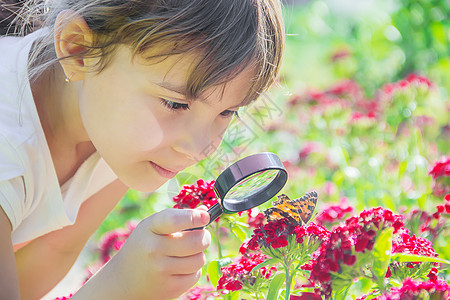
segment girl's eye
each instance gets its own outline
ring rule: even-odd
[[[166,99],[162,99],[162,98],[160,99],[162,104],[171,110],[175,111],[178,110],[188,110],[190,109],[188,104],[184,103],[180,103],[171,101]]]
[[[223,111],[220,115],[224,117],[228,117],[235,116],[238,118],[239,118],[238,111],[226,110],[227,111]]]

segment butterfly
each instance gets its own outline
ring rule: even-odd
[[[317,201],[317,192],[312,191],[297,199],[291,200],[287,195],[283,194],[277,196],[277,200],[273,202],[273,207],[268,209],[264,211],[267,221],[273,221],[285,218],[294,223],[301,225],[306,224],[311,218],[315,209]]]

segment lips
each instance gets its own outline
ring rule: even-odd
[[[162,176],[162,177],[169,178],[169,179],[174,177],[177,175],[178,171],[172,171],[164,168],[155,163],[150,161],[150,165],[156,170],[158,174]]]

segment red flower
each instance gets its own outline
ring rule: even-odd
[[[432,243],[428,240],[414,235],[410,236],[406,230],[401,232],[395,237],[393,241],[392,252],[395,253],[405,253],[424,256],[432,257],[436,257],[438,255],[433,248]],[[414,268],[415,265],[419,264],[418,262],[414,263],[407,263],[408,268]]]
[[[344,48],[340,49],[337,49],[332,55],[331,59],[334,63],[335,62],[342,59],[350,56],[351,54],[349,50]]]
[[[206,182],[202,179],[199,179],[195,184],[189,185],[184,185],[182,189],[179,194],[172,198],[175,203],[174,208],[184,209],[185,208],[189,208],[193,209],[200,205],[204,205],[209,208],[218,202],[218,201],[214,192],[214,185],[215,181]]]
[[[250,240],[244,243],[240,248],[240,253],[245,253],[249,250],[254,251],[260,249],[268,248],[277,249],[287,247],[289,243],[288,239],[294,236],[297,243],[302,243],[307,235],[308,239],[308,247],[313,248],[317,248],[318,244],[328,240],[329,235],[329,231],[322,226],[312,223],[305,226],[299,226],[295,223],[293,223],[287,219],[283,218],[275,221],[272,221],[254,230]]]
[[[99,246],[100,254],[100,259],[103,265],[110,260],[113,253],[119,251],[129,236],[136,226],[136,224],[128,223],[127,225],[127,229],[120,229],[111,231],[103,235]]]
[[[322,146],[320,143],[314,142],[307,142],[302,148],[299,153],[298,156],[301,162],[305,160],[310,154],[316,152],[320,152],[322,148]]]
[[[432,175],[434,180],[435,179],[441,177],[449,177],[450,175],[450,157],[445,157],[440,161],[436,162],[432,169],[429,171],[429,175]]]
[[[427,274],[427,278],[428,277],[430,281],[437,281],[438,279],[437,275],[438,271],[438,269],[436,268],[431,268],[430,272]]]
[[[331,296],[332,276],[330,272],[340,273],[342,264],[351,265],[356,264],[356,257],[353,252],[363,252],[372,249],[375,241],[377,231],[392,227],[394,228],[394,232],[400,231],[403,225],[402,216],[398,215],[394,215],[391,211],[379,207],[362,211],[358,217],[352,217],[346,220],[345,224],[336,228],[332,231],[328,242],[322,244],[319,255],[312,268],[309,280],[319,286],[320,293],[328,300]]]
[[[328,223],[334,223],[339,222],[343,219],[346,214],[350,214],[353,213],[353,207],[349,205],[332,205],[322,211],[315,219],[316,222],[321,225],[324,225]]]
[[[387,95],[391,95],[396,92],[400,90],[400,91],[405,89],[411,86],[424,86],[427,88],[433,88],[433,84],[427,77],[415,74],[409,74],[405,79],[398,81],[399,82],[385,84],[382,89],[383,93]]]
[[[234,291],[242,289],[242,288],[245,283],[253,286],[254,280],[251,279],[258,274],[251,274],[254,267],[261,263],[265,261],[268,257],[260,253],[250,253],[241,257],[238,261],[227,266],[221,268],[223,276],[219,279],[217,289],[220,290],[222,289],[230,291]],[[271,275],[273,271],[277,271],[275,267],[270,267],[266,266],[259,269],[258,271],[262,277],[268,279]]]
[[[262,226],[265,220],[265,217],[263,213],[259,213],[255,216],[252,216],[252,212],[250,209],[248,212],[248,218],[247,223],[248,223],[250,227],[258,228],[258,227]]]
[[[385,277],[388,278],[390,278],[392,275],[392,273],[389,267],[388,267]]]
[[[411,229],[412,232],[419,234],[426,234],[426,237],[432,241],[434,241],[438,236],[447,226],[447,216],[450,212],[450,205],[449,201],[444,197],[445,203],[436,206],[436,211],[431,214],[425,211],[417,210],[418,209],[413,210],[406,216],[407,224],[407,228]]]
[[[379,297],[380,300],[392,300],[415,299],[449,299],[450,295],[450,288],[449,284],[443,281],[433,281],[417,282],[410,279],[406,279],[400,288],[393,287],[390,293]]]

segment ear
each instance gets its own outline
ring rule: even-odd
[[[88,68],[95,63],[92,59],[88,59],[81,56],[80,55],[88,50],[93,41],[93,33],[87,24],[84,18],[69,10],[66,10],[59,13],[56,20],[54,30],[54,43],[56,54],[67,78],[70,77],[71,81],[76,81],[83,80]]]

